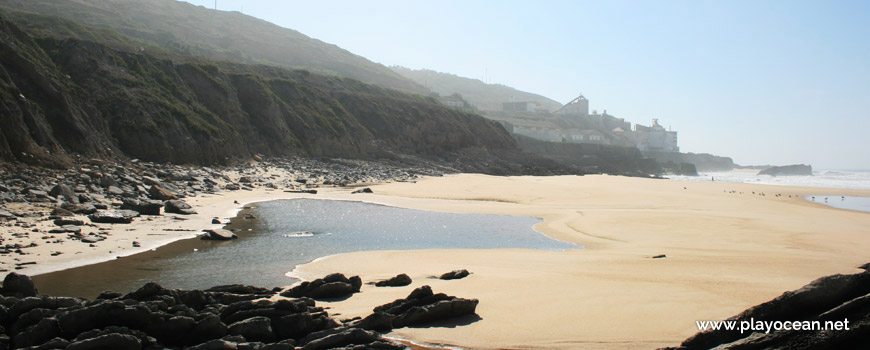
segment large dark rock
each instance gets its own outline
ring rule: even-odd
[[[222,241],[235,239],[238,237],[233,232],[225,229],[210,229],[205,231],[205,235],[201,236],[201,240],[222,240]]]
[[[78,203],[78,197],[71,187],[65,184],[58,184],[52,188],[49,192],[50,195],[57,198],[61,198],[69,202]]]
[[[784,176],[812,176],[812,165],[797,164],[799,165],[776,166],[760,171],[757,175]]]
[[[375,285],[379,287],[389,287],[406,286],[412,284],[412,279],[408,275],[403,273],[389,279],[381,281],[376,282]]]
[[[797,290],[786,292],[772,300],[753,307],[727,320],[738,323],[745,322],[805,321],[838,322],[849,321],[849,329],[822,331],[782,330],[769,332],[748,330],[744,331],[723,329],[700,332],[685,340],[680,346],[668,349],[690,350],[713,349],[755,349],[762,350],[785,349],[854,349],[863,348],[870,343],[870,272],[865,271],[854,275],[833,275],[820,278]]]
[[[273,342],[277,339],[273,331],[270,318],[258,316],[230,324],[228,328],[231,335],[240,335],[249,341]]]
[[[142,343],[139,339],[132,335],[112,333],[88,339],[77,341],[68,345],[65,350],[138,350],[142,349]]]
[[[439,278],[443,280],[448,280],[461,279],[466,277],[470,274],[467,270],[463,269],[461,270],[456,270],[446,273],[442,274]]]
[[[164,205],[162,201],[153,200],[145,199],[139,199],[129,198],[123,200],[123,204],[120,208],[131,210],[137,212],[141,215],[160,215],[160,210]]]
[[[331,274],[321,279],[303,282],[284,292],[280,295],[287,297],[309,297],[315,299],[333,299],[347,297],[358,291],[361,285],[361,281],[357,275],[349,279],[342,274]]]
[[[29,276],[19,274],[11,271],[4,279],[3,283],[2,292],[3,296],[12,296],[18,298],[23,298],[37,295],[37,289]]]
[[[319,339],[309,342],[302,347],[302,350],[322,350],[338,348],[353,344],[367,344],[375,341],[379,339],[379,334],[361,329],[352,328],[335,334],[331,334]]]
[[[61,204],[61,208],[68,210],[76,214],[83,214],[87,215],[95,213],[98,209],[92,204],[83,204],[67,203]]]
[[[173,213],[185,215],[192,215],[197,213],[189,204],[181,200],[169,200],[165,202],[164,209],[166,213]]]
[[[129,211],[117,211],[103,210],[99,210],[94,213],[88,216],[91,222],[96,223],[111,223],[113,224],[118,223],[127,224],[131,223],[134,217],[138,215],[138,213]]]
[[[383,327],[380,323],[388,315],[394,317],[391,323],[392,328],[399,328],[414,325],[418,325],[442,321],[462,316],[475,314],[476,307],[479,301],[475,299],[464,299],[446,295],[442,293],[434,294],[429,286],[423,286],[412,291],[406,299],[399,299],[387,304],[379,306],[374,309],[375,314],[382,313],[387,315],[372,315],[363,319],[366,323]]]
[[[150,187],[149,192],[150,197],[155,200],[165,201],[178,199],[178,196],[174,193],[158,185],[154,185]]]

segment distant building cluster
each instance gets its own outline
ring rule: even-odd
[[[589,107],[589,101],[582,94],[557,110],[551,113],[534,102],[503,102],[503,111],[509,115],[536,114],[550,114],[552,118],[506,118],[501,122],[514,133],[545,141],[571,143],[584,143],[633,146],[644,151],[679,152],[677,132],[666,129],[659,124],[657,119],[652,119],[652,124],[648,126],[636,124],[632,130],[631,123],[607,114],[605,109],[601,114],[594,110],[590,114]]]

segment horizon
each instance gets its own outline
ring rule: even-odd
[[[288,3],[259,0],[219,0],[217,10],[239,11],[337,46],[385,66],[397,65],[413,69],[426,69],[508,86],[566,103],[581,93],[591,101],[589,107],[644,126],[657,117],[663,125],[679,132],[680,151],[730,157],[739,165],[766,165],[809,164],[818,169],[870,169],[870,159],[860,158],[860,151],[870,146],[863,132],[870,127],[870,72],[864,62],[870,62],[870,29],[861,23],[870,13],[870,3],[839,1],[831,3],[795,2],[707,2],[700,3],[619,1],[598,3],[548,2],[546,7],[526,2],[443,2],[438,5],[392,1],[373,2]],[[211,9],[215,6],[214,0],[184,0]]]

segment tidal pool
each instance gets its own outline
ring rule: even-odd
[[[496,215],[449,213],[407,209],[353,201],[293,199],[258,203],[243,211],[228,227],[236,232],[240,239],[223,242],[194,239],[176,242],[159,249],[107,262],[41,275],[33,277],[42,294],[94,297],[104,290],[131,291],[150,281],[155,281],[168,288],[197,289],[220,285],[237,283],[271,288],[291,284],[294,280],[284,275],[295,267],[321,257],[347,252],[381,250],[448,249],[452,248],[475,249],[517,248],[557,251],[583,248],[577,245],[552,239],[532,228],[540,219],[528,217]],[[255,219],[240,219],[244,214],[253,214]]]

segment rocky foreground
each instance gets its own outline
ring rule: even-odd
[[[818,330],[775,330],[768,332],[764,329],[747,330],[745,331],[720,329],[701,332],[687,339],[680,346],[661,350],[751,349],[756,350],[791,349],[867,349],[870,344],[870,270],[870,263],[862,265],[863,272],[850,275],[833,275],[820,278],[797,290],[787,292],[772,300],[753,307],[727,320],[746,325],[762,326],[766,322],[801,321],[801,325],[810,325],[814,321],[820,321],[823,328],[827,321],[833,326],[840,326],[840,329]]]
[[[0,301],[0,349],[28,349],[35,350],[64,349],[70,350],[99,349],[113,350],[166,349],[214,350],[231,349],[269,350],[372,349],[404,349],[405,346],[384,338],[377,332],[412,326],[422,326],[474,314],[478,301],[433,293],[429,286],[418,287],[407,297],[375,308],[370,316],[361,319],[339,320],[317,305],[315,300],[350,297],[359,290],[362,282],[357,276],[348,278],[340,274],[333,274],[317,280],[305,282],[285,291],[238,285],[219,286],[204,290],[170,290],[152,282],[131,293],[104,292],[94,300],[39,295],[32,281],[25,275],[10,273],[5,278]]]
[[[185,200],[197,196],[223,194],[235,191],[248,191],[260,188],[286,192],[315,193],[322,186],[355,186],[367,183],[394,181],[412,181],[422,176],[438,176],[456,169],[433,166],[425,167],[391,163],[348,160],[282,159],[255,162],[238,166],[216,167],[193,167],[134,161],[118,162],[79,158],[75,166],[64,170],[5,163],[0,163],[0,271],[19,269],[45,261],[45,257],[30,253],[31,248],[50,246],[50,255],[70,254],[70,244],[97,247],[134,220],[152,220],[161,216],[172,216],[172,220],[185,220],[185,216],[197,213]],[[140,242],[127,242],[136,248]]]

